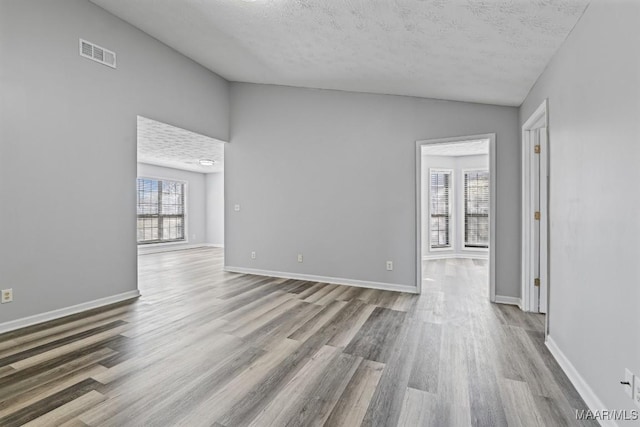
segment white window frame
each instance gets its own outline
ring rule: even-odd
[[[446,168],[439,168],[429,168],[428,185],[428,221],[429,219],[428,228],[428,240],[429,244],[428,247],[430,252],[438,252],[455,251],[455,229],[455,212],[452,210],[454,206],[453,202],[455,195],[455,176],[454,169]],[[450,177],[449,190],[449,231],[448,229],[449,237],[449,247],[433,247],[431,232],[432,199],[431,182],[431,177],[433,173],[448,173]]]
[[[182,240],[171,241],[167,242],[145,243],[137,243],[137,201],[136,204],[136,245],[139,249],[143,248],[189,244],[188,209],[189,187],[188,181],[168,177],[164,177],[144,175],[140,175],[136,177],[136,189],[137,187],[137,179],[145,179],[166,181],[170,181],[184,184],[184,215],[183,213],[184,221],[184,234],[185,238]]]
[[[466,169],[462,169],[460,178],[462,185],[461,190],[461,194],[459,198],[461,215],[460,216],[459,225],[461,230],[460,237],[460,242],[459,242],[461,251],[474,252],[486,253],[490,250],[487,248],[467,247],[464,230],[465,230],[465,207],[464,182],[465,174],[469,172],[485,172],[489,173],[489,180],[491,180],[490,170],[487,168],[470,168]],[[490,194],[489,205],[489,210],[491,210],[491,182],[489,182],[489,190]],[[489,212],[489,225],[491,222],[491,215]],[[489,246],[491,242],[491,240],[489,236]]]

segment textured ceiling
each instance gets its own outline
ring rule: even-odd
[[[459,156],[480,155],[489,153],[489,140],[478,140],[476,141],[472,141],[449,143],[433,144],[422,146],[422,155],[425,156],[429,155],[442,156]]]
[[[224,170],[224,142],[173,126],[143,117],[138,115],[137,121],[138,161],[144,163],[203,173],[220,172]],[[199,164],[199,159],[207,159],[217,161],[213,166],[203,166]]]
[[[229,80],[248,82],[404,95],[518,106],[575,24],[588,4],[588,0],[252,0],[90,0]]]

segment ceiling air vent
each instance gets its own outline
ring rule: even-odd
[[[115,53],[104,48],[82,39],[79,39],[79,49],[80,55],[87,58],[108,66],[116,69],[116,55]]]

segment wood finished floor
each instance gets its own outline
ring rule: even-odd
[[[425,262],[424,289],[422,296],[317,283],[222,272],[222,251],[214,247],[141,256],[139,260],[141,298],[135,302],[0,336],[0,426],[132,426],[360,426],[549,426],[576,425],[575,410],[587,408],[543,344],[544,316],[524,313],[514,306],[490,304],[487,300],[487,269],[485,261],[445,260]]]

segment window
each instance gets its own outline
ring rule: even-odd
[[[443,248],[451,248],[450,228],[451,218],[451,199],[452,171],[432,170],[430,174],[430,200],[431,204],[430,215],[430,228],[431,238],[430,245],[432,249]]]
[[[475,171],[464,171],[464,245],[468,248],[488,248],[489,236],[489,172],[486,170],[479,170]]]
[[[138,178],[137,183],[137,238],[138,244],[160,243],[165,242],[181,241],[185,240],[184,223],[184,193],[185,187],[184,183],[172,181],[143,178]]]

